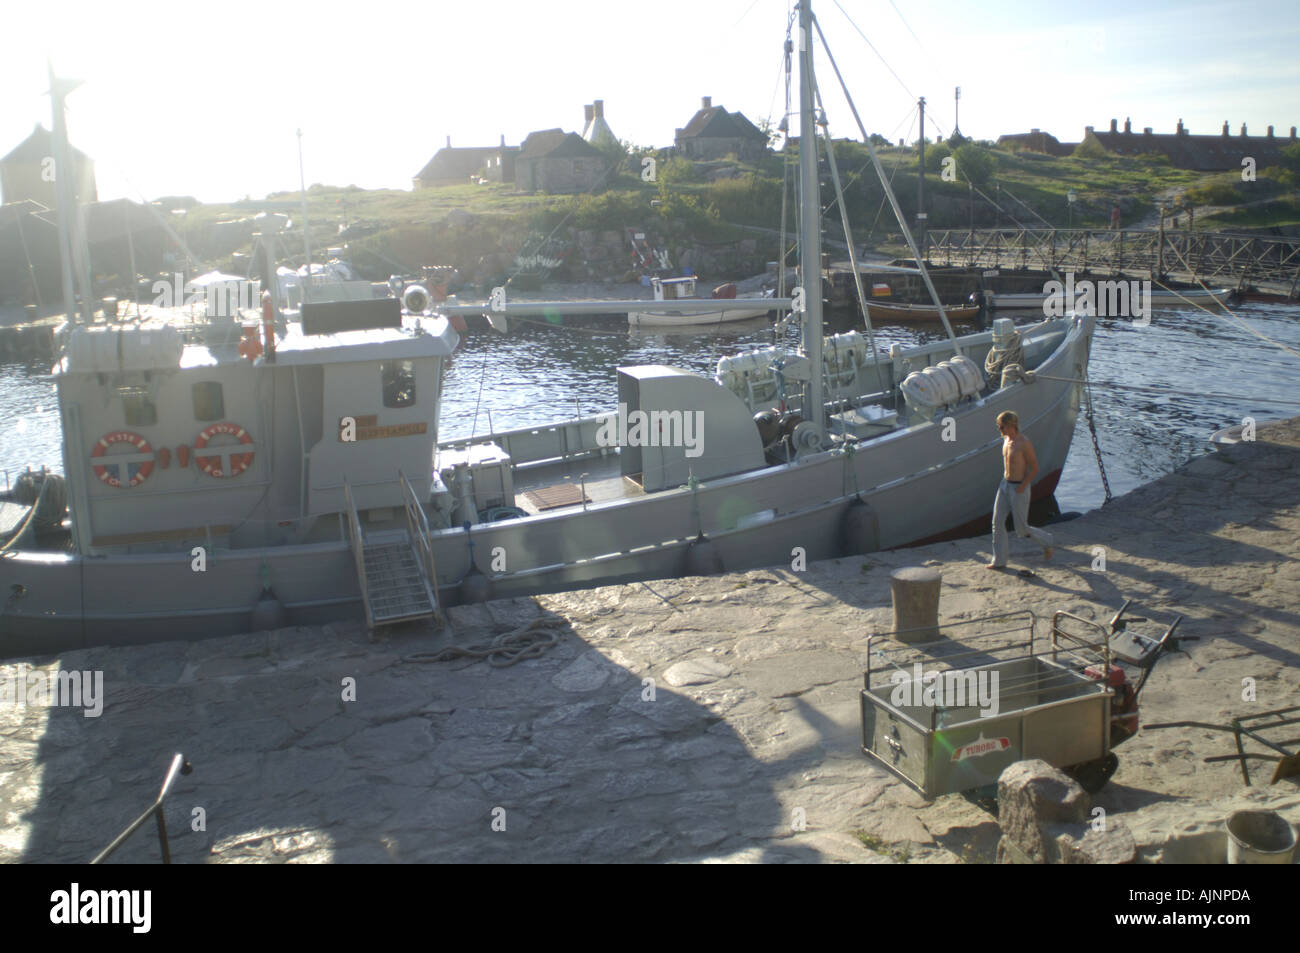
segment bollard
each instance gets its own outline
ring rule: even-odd
[[[942,637],[938,625],[938,609],[942,575],[938,570],[922,567],[908,567],[892,571],[890,578],[896,637],[899,641],[910,643],[928,642]]]

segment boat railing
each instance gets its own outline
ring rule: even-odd
[[[152,814],[156,820],[163,864],[170,864],[170,853],[164,813],[164,802],[178,776],[191,773],[192,768],[181,753],[176,753],[173,758],[158,795],[154,802],[107,847],[89,862],[93,865],[99,865],[119,849],[137,830],[145,824]]]
[[[399,477],[409,536],[433,597],[434,613],[439,623],[444,622],[437,597],[438,585],[430,528],[426,514],[404,472],[399,469]]]
[[[345,502],[345,520],[350,548],[352,553],[366,616],[367,622],[370,623],[373,617],[369,600],[364,548],[364,536],[349,481],[345,476],[343,483]]]
[[[601,446],[597,439],[598,431],[613,414],[607,413],[497,432],[478,437],[450,440],[439,444],[438,450],[460,451],[477,444],[495,443],[510,456],[513,464],[519,466],[547,461],[574,459],[608,452],[609,448]]]

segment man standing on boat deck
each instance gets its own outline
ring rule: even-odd
[[[1017,535],[1031,538],[1043,546],[1045,559],[1050,560],[1053,554],[1053,538],[1049,533],[1029,525],[1028,516],[1032,483],[1039,469],[1035,452],[1031,440],[1019,431],[1017,413],[1005,410],[997,418],[997,426],[1004,439],[1003,447],[1004,477],[998,488],[993,511],[993,561],[986,566],[991,569],[1005,568],[1007,564],[1009,544],[1005,523],[1010,509]]]

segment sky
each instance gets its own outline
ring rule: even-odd
[[[51,119],[46,64],[85,83],[68,98],[71,143],[94,158],[100,199],[190,195],[211,203],[299,188],[298,129],[307,183],[403,189],[448,136],[458,146],[517,144],[532,130],[557,127],[581,133],[584,104],[601,98],[614,135],[638,145],[667,146],[708,94],[715,104],[775,123],[782,117],[782,45],[791,8],[785,0],[531,0],[314,2],[50,1],[6,5],[0,78],[0,155]],[[1008,0],[814,0],[813,6],[869,132],[915,140],[915,98],[926,96],[929,135],[954,128],[954,87],[961,86],[960,129],[977,139],[1040,128],[1065,141],[1079,141],[1087,124],[1106,129],[1111,118],[1170,133],[1181,118],[1192,133],[1218,133],[1224,120],[1262,135],[1270,123],[1281,136],[1300,120],[1300,5],[1291,0],[1230,3],[1101,0],[1086,4]],[[858,136],[820,44],[814,53],[833,136]]]

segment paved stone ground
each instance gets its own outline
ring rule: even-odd
[[[942,619],[952,621],[1027,607],[1045,619],[1058,607],[1103,620],[1129,596],[1157,622],[1184,614],[1180,635],[1201,637],[1157,666],[1143,695],[1143,721],[1214,721],[1300,702],[1300,420],[1261,427],[1259,441],[1203,458],[1078,520],[1057,526],[1058,557],[1047,565],[1026,541],[1014,541],[1013,561],[1035,569],[1032,579],[985,570],[986,538],[817,563],[798,573],[783,569],[613,587],[454,609],[449,633],[403,629],[372,645],[357,624],[297,628],[196,642],[79,651],[33,664],[103,671],[107,698],[101,718],[68,708],[0,707],[0,860],[83,862],[103,846],[154,797],[172,752],[184,752],[195,768],[175,786],[166,815],[180,862],[529,861],[767,861],[944,862],[991,860],[998,829],[990,816],[957,795],[927,802],[861,754],[858,698],[868,633],[890,629],[888,573],[900,565],[935,565],[944,571]],[[1120,769],[1095,802],[1146,830],[1133,812],[1241,794],[1236,764],[1203,764],[1202,757],[1229,751],[1231,736],[1193,729],[1143,732],[1119,749]],[[473,643],[539,620],[558,627],[560,642],[542,656],[504,669],[466,660],[433,664],[402,660],[411,653]],[[157,860],[152,824],[120,852],[123,861]],[[1240,700],[1245,677],[1256,679],[1257,701]],[[1106,570],[1093,572],[1096,546],[1105,548]],[[355,701],[343,701],[345,679],[355,679]],[[0,678],[22,674],[21,663],[8,663]],[[205,830],[191,829],[201,807]]]

